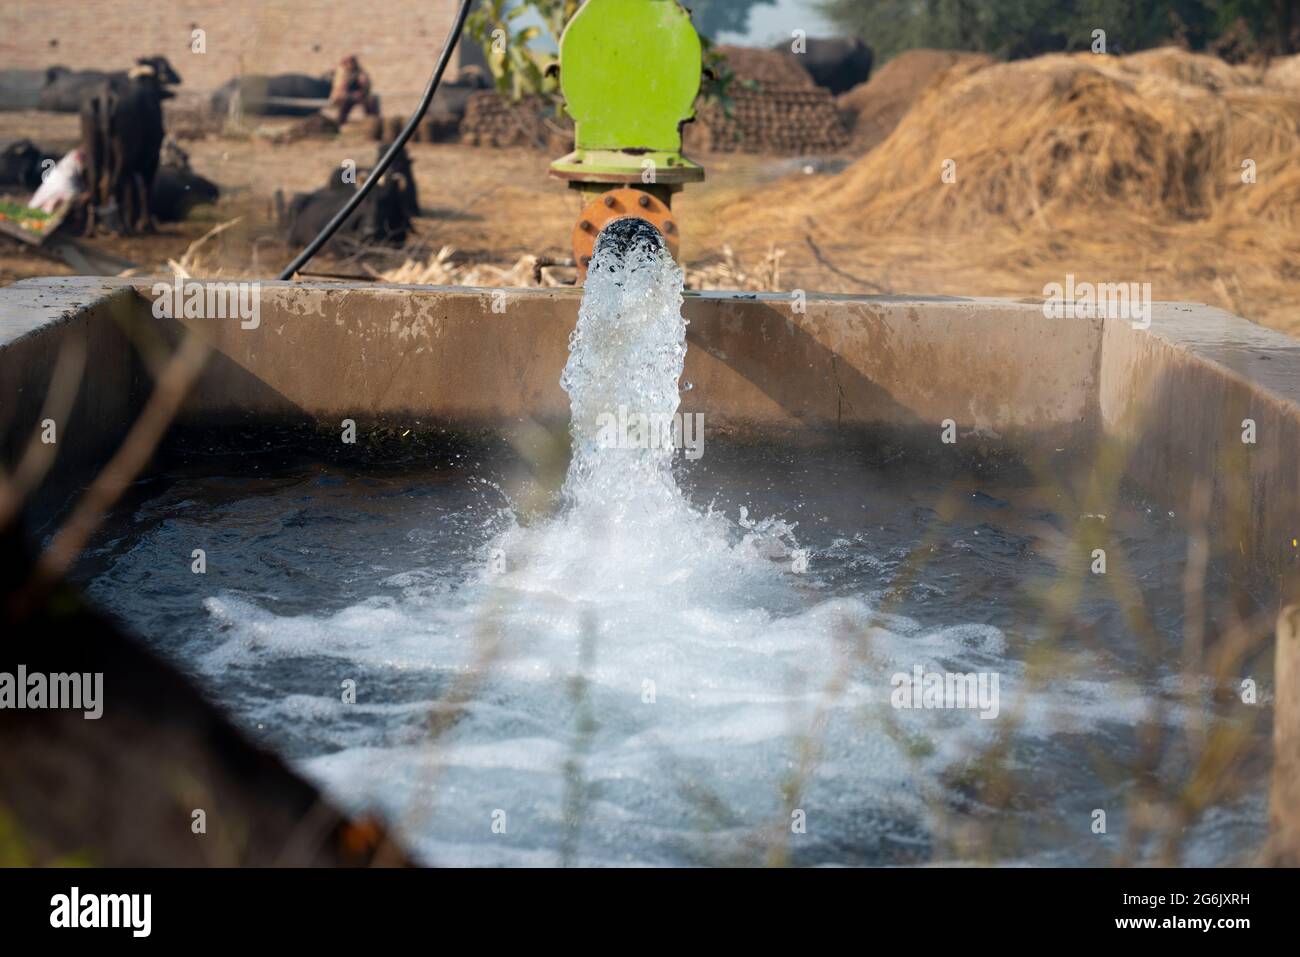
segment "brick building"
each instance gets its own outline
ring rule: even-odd
[[[183,77],[185,93],[209,92],[240,73],[303,73],[315,76],[330,71],[342,56],[355,52],[371,75],[387,109],[407,110],[418,100],[455,13],[452,0],[155,0],[0,0],[0,68],[42,68],[58,63],[76,69],[123,69],[139,55],[163,54]],[[204,30],[206,53],[191,50],[194,30]],[[461,55],[473,63],[478,52],[462,42]]]

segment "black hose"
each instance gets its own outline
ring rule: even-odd
[[[454,25],[444,44],[434,72],[431,77],[417,109],[393,143],[358,190],[312,241],[278,276],[278,280],[290,280],[308,262],[315,256],[356,209],[374,187],[410,138],[431,104],[451,55],[461,35],[473,0],[462,0]]]

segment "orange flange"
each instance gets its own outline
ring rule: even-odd
[[[677,259],[679,244],[679,232],[670,208],[662,201],[648,192],[632,187],[622,187],[605,192],[586,206],[574,227],[572,244],[577,273],[577,285],[583,285],[599,232],[611,221],[622,218],[635,217],[643,219],[655,226],[663,236],[670,254]]]

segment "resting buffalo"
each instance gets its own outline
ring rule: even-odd
[[[330,94],[331,82],[329,77],[315,77],[299,74],[283,74],[274,76],[248,75],[230,80],[211,96],[211,106],[214,112],[227,113],[237,90],[240,96],[240,106],[244,113],[255,115],[305,116],[319,111],[319,105],[291,105],[268,103],[267,98],[279,98],[313,100],[326,100]]]
[[[17,187],[26,192],[32,192],[41,184],[43,171],[52,167],[59,158],[43,152],[31,140],[23,139],[10,144],[0,151],[0,187]]]
[[[54,78],[67,72],[66,68],[56,67],[46,70],[0,69],[0,112],[9,111],[34,110],[38,108],[41,90]]]
[[[414,217],[420,214],[417,188],[412,169],[412,162],[404,147],[396,156],[388,171],[390,177],[396,174],[398,187],[403,207],[408,217]],[[378,149],[376,163],[385,154],[391,144],[381,144]]]
[[[97,90],[106,81],[119,90],[124,89],[128,81],[128,71],[116,71],[109,73],[94,70],[72,71],[56,67],[47,71],[48,81],[38,96],[38,109],[53,112],[79,112],[87,97]],[[137,67],[148,67],[154,70],[160,84],[164,86],[178,85],[183,81],[165,57],[154,56],[137,59]]]
[[[220,191],[217,185],[187,169],[161,165],[157,172],[150,193],[150,209],[155,219],[160,222],[178,222],[186,219],[195,206],[214,203],[220,198]]]
[[[857,38],[831,38],[825,39],[807,38],[804,53],[794,55],[817,84],[838,95],[869,79],[873,64],[873,53],[867,45]],[[784,42],[774,48],[790,54],[791,46]]]
[[[402,201],[402,207],[410,218],[420,215],[417,188],[412,169],[412,162],[404,147],[397,155],[388,170],[389,176],[396,174],[395,184]],[[370,171],[364,168],[358,169],[350,182],[345,176],[345,169],[341,166],[333,169],[325,185],[324,190],[345,190],[350,191],[355,188],[357,177],[363,177]],[[377,149],[376,164],[387,151],[391,144],[381,144]]]
[[[335,234],[330,245],[342,240],[349,240],[357,244],[380,243],[401,246],[412,228],[403,192],[407,182],[402,174],[388,171],[359,207]],[[330,187],[294,197],[288,209],[288,239],[292,245],[303,246],[312,241],[331,219],[349,200],[356,189],[354,185],[333,183]]]
[[[164,137],[162,100],[173,95],[164,89],[159,74],[152,66],[140,65],[120,84],[110,78],[89,93],[81,111],[82,145],[89,202],[86,229],[93,233],[99,210],[116,208],[119,227],[127,232],[153,229],[153,219],[150,209],[150,196],[160,161],[160,152]]]
[[[491,87],[491,83],[481,71],[466,68],[456,80],[441,83],[431,104],[430,115],[442,115],[453,117],[458,121],[463,118],[469,98],[476,92]]]

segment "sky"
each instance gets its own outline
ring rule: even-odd
[[[808,36],[828,36],[836,34],[828,22],[819,14],[811,0],[777,0],[776,6],[760,5],[753,7],[749,19],[749,29],[747,34],[721,33],[716,39],[718,43],[754,46],[769,46],[780,40],[789,38],[794,29],[804,29]]]
[[[713,39],[720,44],[769,47],[781,40],[789,39],[794,29],[802,29],[811,37],[837,35],[828,21],[817,12],[813,0],[778,0],[774,5],[757,5],[751,8],[748,33],[723,32]],[[527,25],[540,25],[542,20],[530,11],[515,22],[515,28]],[[555,49],[547,37],[533,42],[538,49]]]

